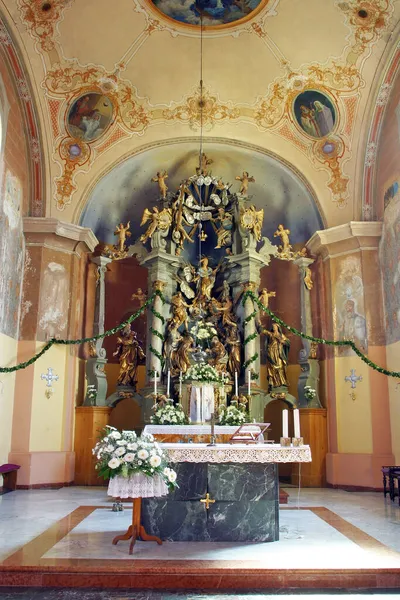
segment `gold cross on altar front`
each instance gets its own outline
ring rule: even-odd
[[[215,502],[215,500],[210,499],[209,493],[206,493],[206,495],[205,499],[200,499],[200,502],[205,503],[207,511],[208,509],[209,511],[210,504],[216,503]]]

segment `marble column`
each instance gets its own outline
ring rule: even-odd
[[[164,305],[159,295],[156,296],[153,307],[155,312],[163,316],[165,323],[153,314],[149,308],[150,317],[148,321],[146,356],[146,361],[147,383],[141,394],[147,399],[142,405],[142,415],[143,423],[150,423],[151,409],[153,402],[151,395],[154,383],[154,377],[149,375],[153,371],[157,371],[159,378],[162,374],[162,367],[160,359],[155,354],[151,352],[150,347],[154,348],[156,351],[162,355],[163,349],[163,341],[155,334],[150,330],[153,329],[161,334],[165,339],[166,327],[166,321],[170,315],[170,301],[173,294],[175,293],[177,285],[175,277],[177,270],[181,264],[182,259],[165,251],[163,248],[153,248],[151,252],[141,259],[140,264],[148,269],[148,292],[150,297],[157,290],[161,291],[166,301]],[[165,393],[166,387],[160,379],[157,386],[159,393]]]
[[[320,369],[318,360],[314,357],[311,351],[311,342],[305,338],[301,338],[303,347],[299,353],[299,362],[301,370],[298,383],[298,404],[300,408],[312,407],[315,408],[321,408],[318,392],[319,378]],[[313,332],[310,291],[305,284],[305,279],[307,270],[314,261],[314,258],[300,257],[294,260],[299,269],[300,279],[301,322],[301,331],[312,337]],[[317,391],[317,395],[312,401],[308,401],[304,394],[304,390],[305,386],[309,386]]]
[[[94,385],[97,392],[96,400],[94,401],[94,405],[99,406],[106,406],[107,380],[105,370],[105,365],[107,362],[105,349],[103,347],[103,337],[95,342],[94,346],[95,352],[95,356],[88,358],[86,365],[86,376],[88,385]],[[112,259],[102,256],[96,256],[91,258],[91,262],[95,264],[97,268],[94,324],[93,325],[93,335],[103,334],[105,330],[105,274],[107,271],[107,266]],[[84,402],[85,406],[93,405],[93,401],[86,396]]]

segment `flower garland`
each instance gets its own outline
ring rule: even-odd
[[[346,346],[351,347],[357,356],[370,367],[378,372],[394,378],[400,378],[400,372],[392,371],[376,364],[360,351],[354,342],[350,340],[327,340],[308,335],[289,325],[277,316],[267,307],[262,304],[254,293],[250,291],[245,291],[242,302],[244,304],[247,298],[251,298],[256,303],[258,307],[270,316],[272,320],[280,325],[295,335],[313,342],[330,346]],[[255,317],[258,311],[254,311],[249,317]],[[246,361],[250,363],[258,357],[251,357],[250,361]],[[246,323],[249,319],[248,317],[245,321]]]
[[[71,340],[52,338],[40,351],[27,361],[18,364],[12,367],[0,367],[0,373],[11,373],[26,368],[34,363],[46,352],[54,345],[76,345],[95,341],[113,335],[124,328],[128,324],[130,324],[142,314],[148,306],[153,304],[156,296],[159,296],[164,303],[165,300],[162,294],[159,290],[156,290],[136,312],[123,322],[117,326],[104,332],[104,333],[89,337]]]
[[[117,476],[128,477],[139,472],[150,477],[157,475],[161,476],[171,491],[176,487],[176,472],[169,468],[165,453],[161,449],[151,434],[142,434],[139,438],[134,431],[125,431],[119,432],[115,427],[107,426],[103,429],[104,435],[96,444],[92,451],[97,459],[96,469],[101,477],[108,479]]]

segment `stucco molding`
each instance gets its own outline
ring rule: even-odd
[[[313,255],[322,255],[324,258],[336,256],[359,250],[377,250],[381,238],[383,225],[382,222],[370,221],[351,221],[348,223],[324,230],[316,231],[307,243],[306,246]]]
[[[24,217],[23,222],[23,228],[24,234],[51,234],[77,242],[80,242],[86,245],[88,251],[93,252],[99,242],[97,238],[91,229],[70,223],[64,222],[54,218],[32,217]]]

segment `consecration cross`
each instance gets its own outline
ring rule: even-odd
[[[209,510],[210,504],[216,503],[214,502],[216,501],[212,499],[211,500],[208,491],[206,494],[206,498],[204,499],[200,499],[200,502],[205,503],[206,509]]]
[[[46,374],[41,374],[41,378],[42,380],[46,380],[47,383],[46,384],[47,387],[52,387],[52,385],[53,381],[57,381],[59,378],[59,376],[54,374],[53,371],[53,369],[49,367]]]
[[[356,388],[356,384],[358,381],[362,381],[362,376],[356,376],[355,371],[355,369],[351,369],[351,375],[349,376],[345,376],[345,378],[344,378],[346,382],[351,382],[351,388]]]

